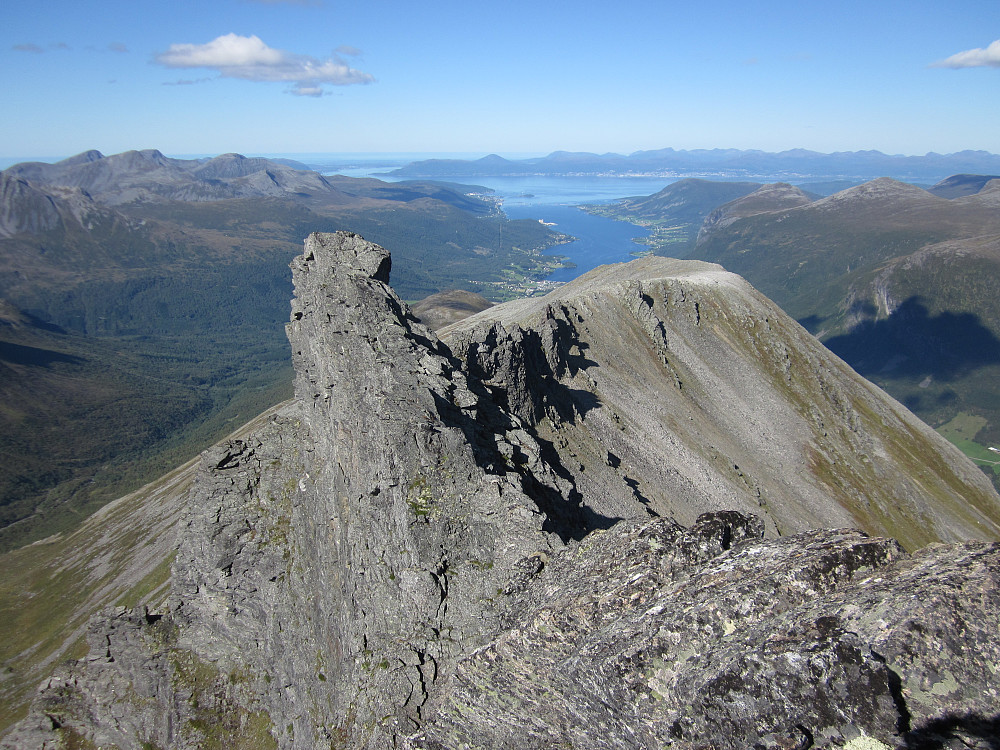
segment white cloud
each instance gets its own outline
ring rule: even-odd
[[[38,54],[43,53],[44,50],[38,45],[33,43],[14,44],[12,47],[13,51],[28,52]]]
[[[954,69],[976,67],[1000,67],[1000,40],[996,40],[985,49],[977,48],[957,53],[944,60],[934,63],[932,67],[941,67]]]
[[[224,77],[263,82],[287,82],[295,84],[291,92],[299,95],[318,96],[322,94],[322,84],[339,85],[363,84],[373,82],[373,76],[353,68],[336,56],[323,60],[309,56],[293,54],[269,47],[257,36],[241,36],[232,33],[218,37],[207,44],[174,44],[166,51],[156,56],[155,61],[169,68],[206,68],[215,70]]]
[[[253,66],[268,66],[280,63],[284,56],[281,51],[270,48],[257,36],[244,37],[232,33],[219,37],[206,44],[172,44],[167,52],[157,55],[157,61],[168,67],[177,68],[194,68],[198,67],[217,68],[231,68]]]

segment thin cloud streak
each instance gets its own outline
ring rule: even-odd
[[[336,55],[324,60],[305,55],[294,54],[272,48],[255,35],[246,37],[231,33],[219,37],[205,44],[172,44],[166,52],[156,55],[155,62],[169,68],[206,68],[216,70],[220,76],[258,82],[286,82],[294,84],[291,93],[308,96],[322,96],[322,84],[337,85],[367,84],[375,81],[373,76],[351,67]],[[360,50],[350,49],[360,55]]]
[[[934,63],[931,67],[958,69],[976,67],[1000,67],[1000,40],[996,40],[985,49],[977,48],[957,53],[941,61]]]

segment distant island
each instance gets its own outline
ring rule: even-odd
[[[560,176],[659,176],[676,178],[694,176],[728,180],[762,179],[791,181],[823,179],[861,181],[887,175],[899,180],[936,182],[955,173],[997,173],[1000,169],[1000,156],[981,150],[967,150],[950,154],[929,153],[922,156],[890,155],[872,150],[824,154],[802,149],[794,149],[775,153],[758,150],[714,149],[679,150],[666,148],[649,151],[638,151],[628,155],[557,151],[543,157],[511,160],[492,154],[477,160],[437,159],[417,161],[387,173],[395,177],[508,177],[533,175]]]

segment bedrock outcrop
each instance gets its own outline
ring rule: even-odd
[[[260,429],[207,450],[181,520],[169,600],[159,611],[114,609],[94,617],[88,635],[89,655],[61,667],[41,688],[30,714],[3,741],[3,747],[593,748],[898,746],[957,741],[986,748],[996,726],[996,674],[1000,664],[996,495],[978,472],[903,409],[853,374],[741,280],[710,264],[652,260],[597,270],[544,299],[491,308],[437,336],[417,321],[389,286],[390,254],[354,234],[311,235],[293,266],[296,295],[288,328],[296,372],[295,397]],[[931,546],[910,554],[884,534],[890,521],[908,534],[904,547],[975,537],[983,541]]]

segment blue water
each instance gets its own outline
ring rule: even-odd
[[[600,265],[629,261],[635,257],[631,254],[646,248],[632,240],[648,236],[648,230],[631,224],[587,213],[576,206],[583,204],[607,203],[621,198],[655,193],[671,182],[661,178],[569,177],[530,176],[526,177],[503,177],[480,179],[474,183],[491,188],[502,199],[504,212],[510,219],[535,219],[554,224],[553,230],[578,238],[573,242],[551,248],[549,253],[567,257],[575,267],[556,270],[547,278],[552,281],[567,282]],[[453,181],[473,183],[471,179]]]
[[[666,178],[632,177],[584,177],[528,176],[527,177],[449,178],[451,182],[482,185],[493,189],[495,194],[503,198],[505,207],[521,206],[574,205],[607,202],[625,197],[644,196],[657,192],[674,180]],[[381,175],[379,179],[391,179]]]
[[[575,237],[576,241],[549,249],[549,253],[567,257],[576,267],[560,269],[549,276],[547,280],[566,282],[600,265],[632,260],[635,252],[644,250],[645,246],[635,243],[633,239],[649,236],[648,230],[631,224],[587,213],[576,206],[583,204],[600,204],[626,197],[653,194],[669,184],[670,180],[662,178],[568,177],[529,176],[450,180],[456,182],[481,185],[491,188],[503,201],[504,212],[510,219],[535,219],[554,224],[553,230]]]
[[[553,223],[555,231],[575,237],[576,241],[549,249],[551,254],[566,256],[577,267],[560,269],[548,277],[552,281],[569,281],[599,265],[631,260],[635,252],[646,249],[632,240],[648,236],[649,232],[641,227],[586,213],[575,206],[583,204],[607,203],[625,197],[648,195],[659,191],[673,180],[665,178],[635,177],[572,177],[528,176],[526,177],[448,178],[447,181],[489,188],[503,200],[503,209],[510,219],[534,219]],[[370,176],[389,181],[399,180],[383,173],[410,162],[400,155],[317,155],[308,158],[296,157],[325,174],[335,173],[358,177]]]
[[[505,211],[511,219],[535,218],[556,224],[554,230],[577,237],[575,242],[550,248],[549,253],[568,257],[577,267],[557,270],[547,278],[552,281],[569,281],[598,266],[610,263],[626,262],[635,258],[630,253],[646,249],[632,240],[649,235],[647,230],[628,223],[589,214],[574,206],[552,204],[534,205],[505,205]]]

